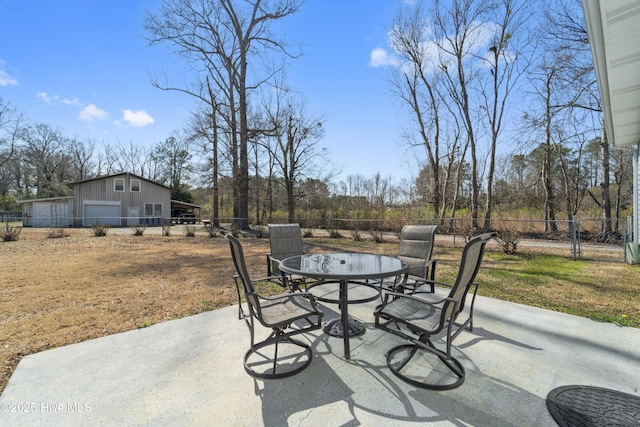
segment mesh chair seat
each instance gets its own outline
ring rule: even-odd
[[[265,298],[261,300],[260,310],[262,315],[262,323],[269,327],[278,326],[286,326],[298,320],[308,317],[310,313],[314,312],[314,307],[310,299],[300,294],[284,294],[279,296],[271,298]]]
[[[387,305],[380,313],[381,316],[388,319],[401,319],[404,324],[415,326],[418,330],[431,331],[435,331],[440,323],[440,319],[437,315],[437,309],[433,306],[411,298],[402,298],[392,304]]]

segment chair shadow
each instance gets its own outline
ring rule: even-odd
[[[399,380],[387,367],[385,354],[380,348],[390,349],[398,338],[384,333],[373,336],[377,331],[371,323],[366,323],[367,339],[357,337],[352,340],[352,359],[344,360],[342,340],[319,332],[308,336],[314,354],[312,364],[300,374],[280,380],[254,380],[256,394],[262,400],[262,416],[264,426],[286,426],[327,416],[336,425],[348,427],[367,424],[371,420],[370,416],[389,420],[390,424],[401,422],[421,423],[450,422],[455,425],[466,426],[481,420],[485,425],[506,426],[510,424],[481,405],[477,408],[469,399],[464,386],[489,390],[509,397],[505,400],[515,404],[544,406],[544,400],[508,382],[485,375],[474,365],[474,379],[458,389],[446,392],[435,392],[416,388]],[[498,340],[533,349],[537,349],[479,328],[473,328],[477,337],[462,346],[467,348],[480,340]],[[330,319],[338,316],[338,312],[323,305],[324,317]],[[474,364],[462,351],[457,351],[468,363]],[[455,410],[455,405],[460,407],[461,411]]]
[[[543,348],[532,346],[525,343],[508,338],[485,329],[481,327],[474,326],[473,331],[465,331],[475,337],[465,343],[454,343],[454,346],[459,349],[465,349],[481,341],[490,340],[503,342],[527,349],[532,350],[544,350]]]

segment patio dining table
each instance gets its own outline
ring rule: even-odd
[[[327,322],[323,329],[327,334],[343,337],[345,359],[350,359],[350,336],[354,336],[364,332],[364,325],[360,322],[349,317],[347,305],[352,304],[369,302],[379,298],[381,290],[379,285],[384,278],[405,275],[409,270],[409,266],[397,258],[373,254],[351,253],[328,253],[324,254],[309,254],[294,256],[281,261],[279,268],[284,273],[308,277],[317,280],[306,287],[309,291],[315,287],[333,283],[339,283],[339,298],[333,298],[314,294],[319,301],[338,304],[341,316],[337,319]],[[349,292],[350,284],[354,287],[364,286],[375,290],[375,294],[364,297],[349,299]]]

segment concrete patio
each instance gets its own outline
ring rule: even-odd
[[[238,320],[236,306],[60,348],[24,357],[0,398],[0,426],[82,426],[143,425],[190,426],[203,425],[236,426],[330,426],[417,425],[421,424],[467,426],[556,426],[546,407],[546,394],[557,386],[579,384],[609,388],[638,396],[640,385],[640,330],[487,298],[477,297],[474,332],[464,332],[457,338],[454,353],[462,362],[467,372],[466,382],[458,389],[442,392],[418,389],[397,379],[386,367],[385,352],[401,339],[373,328],[373,303],[350,306],[351,314],[368,323],[366,333],[351,340],[351,360],[344,360],[341,339],[327,336],[320,331],[308,336],[313,346],[314,358],[309,368],[297,375],[281,380],[253,380],[243,369],[242,358],[249,345],[249,335],[244,323]],[[338,316],[334,306],[322,306],[327,318]]]

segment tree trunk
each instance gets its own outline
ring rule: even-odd
[[[602,180],[601,184],[602,192],[602,212],[604,223],[601,237],[602,241],[606,241],[610,239],[612,233],[611,214],[610,183],[610,159],[609,144],[604,123],[602,124],[602,137],[600,142],[602,155]]]
[[[213,188],[213,209],[212,213],[213,217],[213,226],[219,228],[220,228],[219,211],[219,184],[218,179],[219,175],[218,164],[218,138],[217,115],[215,106],[212,106],[212,119],[213,141],[213,174],[212,178],[213,180],[212,184]]]

